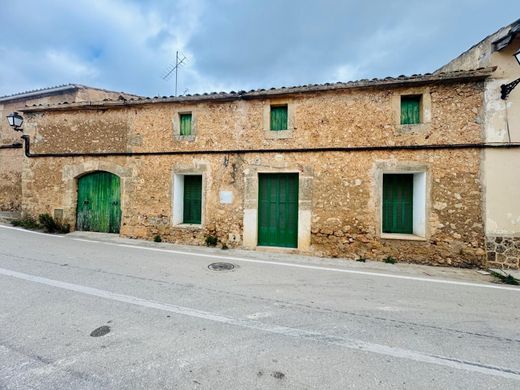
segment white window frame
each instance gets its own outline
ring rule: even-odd
[[[293,136],[295,125],[295,111],[296,105],[292,100],[282,99],[271,99],[273,100],[266,101],[263,108],[263,119],[264,135],[266,139],[285,139],[290,138]],[[287,106],[287,129],[275,131],[271,130],[270,122],[271,114],[271,107],[275,107],[278,106]]]
[[[172,124],[173,126],[173,135],[176,140],[185,141],[193,141],[196,139],[197,131],[197,116],[194,107],[186,107],[185,109],[179,110],[174,112]],[[180,135],[180,116],[184,114],[191,114],[191,135]]]
[[[172,219],[173,225],[180,227],[202,227],[204,224],[205,212],[205,175],[200,172],[194,172],[186,173],[173,173],[172,208]],[[201,197],[201,224],[190,224],[184,223],[184,176],[202,176]]]
[[[426,240],[428,232],[427,220],[429,192],[428,179],[428,172],[425,170],[418,170],[418,171],[402,169],[398,170],[384,170],[381,172],[379,188],[380,188],[379,201],[379,229],[381,238],[386,239]],[[384,189],[383,182],[383,176],[388,174],[409,174],[413,175],[413,193],[412,204],[413,216],[413,234],[393,233],[383,233],[383,193]]]

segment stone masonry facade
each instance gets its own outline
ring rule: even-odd
[[[520,266],[520,237],[498,236],[488,236],[486,239],[487,259],[489,267],[494,267],[502,269],[518,269]]]
[[[20,142],[20,134],[12,130],[7,123],[6,117],[9,113],[21,110],[27,106],[40,105],[57,105],[65,102],[98,101],[105,99],[116,99],[120,96],[127,98],[136,97],[134,95],[77,85],[68,85],[22,93],[5,97],[0,97],[0,145],[8,145]],[[22,175],[23,155],[22,149],[11,148],[0,149],[0,211],[19,211],[21,207],[22,187],[21,179]]]
[[[215,98],[161,99],[123,103],[101,103],[97,106],[74,105],[25,109],[26,131],[32,142],[31,153],[127,152],[129,155],[38,157],[25,158],[22,180],[23,213],[33,215],[46,212],[63,217],[64,221],[75,227],[78,177],[90,172],[105,170],[121,178],[121,236],[150,239],[157,235],[166,241],[184,244],[203,245],[207,236],[212,235],[228,246],[256,249],[256,220],[259,172],[297,172],[299,179],[299,215],[298,246],[294,252],[337,257],[382,260],[389,256],[401,261],[435,265],[482,266],[486,264],[486,246],[482,213],[482,191],[480,179],[480,150],[476,148],[398,149],[399,145],[443,145],[478,144],[482,142],[483,81],[487,73],[463,77],[456,75],[433,80],[419,77],[410,83],[379,84],[331,89],[251,95],[247,98],[236,95]],[[400,172],[420,175],[424,192],[424,233],[412,236],[387,236],[381,233],[382,174]],[[183,173],[202,174],[202,222],[200,226],[174,224],[174,175]],[[410,94],[422,94],[422,124],[412,126],[399,124],[399,97]],[[275,104],[288,104],[290,129],[274,136],[266,128],[266,109]],[[193,114],[195,134],[186,138],[176,135],[175,115],[186,110]],[[331,147],[369,147],[355,150],[325,150]],[[137,152],[165,152],[178,154],[131,155]],[[222,202],[222,192],[231,195],[230,201]]]

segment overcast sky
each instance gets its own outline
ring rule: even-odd
[[[0,95],[68,83],[75,83],[150,96],[173,94],[174,78],[163,80],[163,76],[175,61],[175,50],[181,51],[187,58],[179,73],[179,94],[261,88],[340,81],[428,72],[433,71],[494,31],[520,17],[520,0],[380,0],[177,0],[0,0]]]

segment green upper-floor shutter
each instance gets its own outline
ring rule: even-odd
[[[413,174],[385,174],[383,177],[383,233],[392,233],[413,234]]]
[[[270,121],[270,129],[274,131],[284,130],[288,130],[288,106],[271,106]]]
[[[196,224],[201,224],[202,188],[202,176],[198,175],[186,175],[184,178],[184,186],[183,209],[183,223]]]
[[[401,96],[401,124],[420,124],[420,96]]]
[[[185,114],[180,114],[180,135],[191,135],[192,133],[192,115],[191,113],[187,113]]]

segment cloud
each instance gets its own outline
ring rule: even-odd
[[[50,50],[45,53],[44,60],[54,71],[60,74],[65,75],[69,78],[74,79],[95,79],[99,73],[97,69],[86,61],[83,61],[75,57],[73,53],[63,52],[54,50]]]
[[[511,15],[519,15],[520,3],[512,0],[504,0],[501,7],[491,7],[484,0],[438,1],[371,1],[361,2],[350,0],[264,0],[260,1],[226,0],[157,0],[152,2],[137,0],[46,0],[20,0],[3,3],[0,27],[0,95],[71,82],[146,95],[172,95],[174,80],[161,78],[173,63],[176,49],[188,57],[179,72],[179,91],[192,93],[216,90],[235,90],[387,76],[432,71],[501,26],[511,22]]]
[[[360,67],[355,65],[347,64],[343,64],[336,67],[332,74],[333,74],[333,79],[330,81],[345,81],[354,80],[360,77]]]

